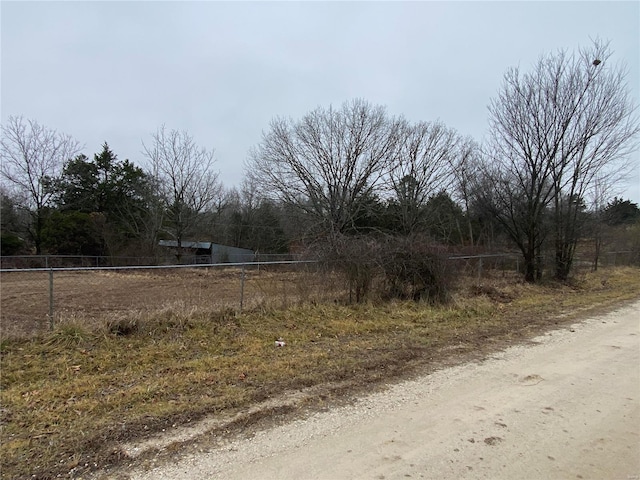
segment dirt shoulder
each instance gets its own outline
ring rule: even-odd
[[[380,391],[367,395],[345,395],[342,405],[332,402],[321,390],[298,392],[228,423],[226,431],[205,426],[196,439],[170,442],[116,472],[110,472],[109,477],[138,479],[239,478],[635,478],[640,472],[640,357],[640,302],[544,333],[526,343],[501,350],[494,344],[491,355],[399,382],[378,386]],[[269,422],[254,422],[260,418],[269,418]]]

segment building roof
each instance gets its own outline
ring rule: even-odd
[[[214,253],[224,252],[228,254],[247,255],[254,255],[255,253],[253,250],[218,244],[211,242],[182,241],[181,244],[182,248],[197,250],[208,250]],[[178,248],[178,242],[174,240],[160,240],[158,245],[162,247],[174,248]]]
[[[205,249],[207,250],[212,248],[212,242],[200,242],[186,241],[182,241],[180,245],[184,248],[201,249]],[[174,240],[159,240],[159,246],[168,247],[173,247],[178,248],[178,242]]]

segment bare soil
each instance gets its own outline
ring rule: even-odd
[[[171,309],[180,312],[188,312],[195,308],[206,310],[240,309],[240,305],[248,309],[263,305],[283,307],[299,301],[339,294],[336,282],[327,279],[327,274],[309,273],[303,271],[249,270],[243,271],[237,268],[219,269],[198,268],[190,269],[171,269],[104,271],[71,271],[55,272],[53,286],[54,319],[56,323],[72,320],[80,321],[88,325],[129,315]],[[0,273],[0,321],[2,337],[20,337],[34,335],[49,328],[49,272],[21,272],[17,271]]]

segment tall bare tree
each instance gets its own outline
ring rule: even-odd
[[[593,238],[593,272],[598,269],[600,257],[605,235],[605,210],[608,200],[612,198],[611,192],[612,186],[606,179],[596,178],[594,186],[588,199],[588,203],[591,211],[590,226],[591,234]]]
[[[25,119],[21,116],[10,116],[2,126],[2,137],[0,141],[1,175],[16,191],[16,198],[20,199],[21,207],[28,211],[31,219],[28,231],[33,241],[37,255],[42,253],[42,236],[48,208],[53,196],[52,182],[59,174],[65,161],[78,154],[80,150],[80,144],[70,136],[45,127],[33,120]]]
[[[552,165],[553,199],[556,278],[564,280],[569,274],[578,240],[582,235],[582,210],[588,197],[598,193],[594,190],[622,181],[629,171],[630,154],[637,148],[637,137],[640,127],[636,113],[637,107],[631,99],[626,81],[626,69],[611,64],[612,53],[607,45],[596,41],[591,48],[582,50],[564,62],[569,68],[564,78],[567,110],[563,126],[563,137]]]
[[[254,178],[261,187],[264,195],[281,201],[307,214],[321,234],[334,238],[350,228],[361,212],[363,199],[368,198],[382,186],[382,180],[388,173],[393,162],[397,158],[401,127],[401,121],[389,117],[383,107],[372,105],[362,99],[343,103],[340,109],[320,107],[306,115],[300,120],[277,118],[271,122],[269,131],[263,134],[262,140],[252,151],[246,166],[248,176]]]
[[[147,145],[143,143],[144,153],[151,163],[153,177],[155,178],[166,207],[166,221],[169,232],[176,240],[180,252],[185,235],[189,234],[196,224],[199,214],[208,209],[221,194],[222,189],[218,174],[214,169],[214,152],[197,146],[192,136],[185,131],[172,130],[168,131],[164,125],[153,134],[151,143]]]
[[[447,189],[452,185],[454,167],[458,159],[458,145],[460,141],[459,135],[452,129],[439,122],[430,123],[426,122],[421,122],[414,125],[404,123],[400,132],[401,146],[398,160],[394,165],[390,174],[391,185],[398,210],[401,229],[405,234],[413,233],[420,223],[424,220],[425,206],[430,198]]]
[[[550,200],[551,190],[548,181],[544,181],[544,171],[539,171],[542,167],[535,162],[511,165],[497,161],[493,164],[484,164],[475,181],[474,196],[473,202],[478,214],[485,216],[490,216],[498,222],[523,255],[525,280],[532,282],[539,280],[542,276],[543,263],[542,248],[548,235],[547,206]],[[524,173],[527,166],[532,168],[532,176]],[[517,172],[522,171],[522,176]]]
[[[571,53],[563,51],[541,57],[530,73],[521,73],[518,68],[508,69],[498,95],[489,105],[491,136],[488,150],[495,167],[493,173],[494,197],[503,203],[498,214],[507,230],[523,252],[527,279],[532,280],[540,275],[533,262],[539,251],[544,234],[543,219],[545,211],[549,208],[555,249],[555,274],[558,279],[566,279],[569,274],[580,233],[580,215],[585,197],[599,178],[620,178],[627,170],[629,157],[636,147],[639,128],[635,105],[628,93],[625,68],[611,63],[612,54],[607,44],[596,41],[591,47]]]
[[[465,137],[458,142],[457,157],[453,165],[454,189],[455,197],[463,207],[466,217],[469,243],[473,246],[477,240],[474,231],[472,221],[472,208],[474,192],[478,187],[476,180],[481,162],[481,150],[479,145],[475,140],[470,137]]]

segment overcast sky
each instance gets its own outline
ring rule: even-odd
[[[243,177],[243,164],[250,148],[258,143],[273,116],[299,117],[319,106],[338,105],[357,97],[385,106],[390,115],[402,115],[411,120],[440,121],[481,141],[487,130],[487,104],[496,93],[507,68],[518,65],[526,71],[544,52],[588,46],[595,37],[610,41],[616,60],[627,63],[629,87],[636,102],[640,102],[640,2],[164,2],[160,1],[54,2],[1,1],[1,118],[19,114],[77,138],[85,147],[84,153],[92,157],[106,140],[118,157],[146,167],[141,146],[160,125],[189,132],[199,145],[214,150],[224,186],[239,185]],[[640,169],[636,169],[632,181],[621,194],[640,203]]]

